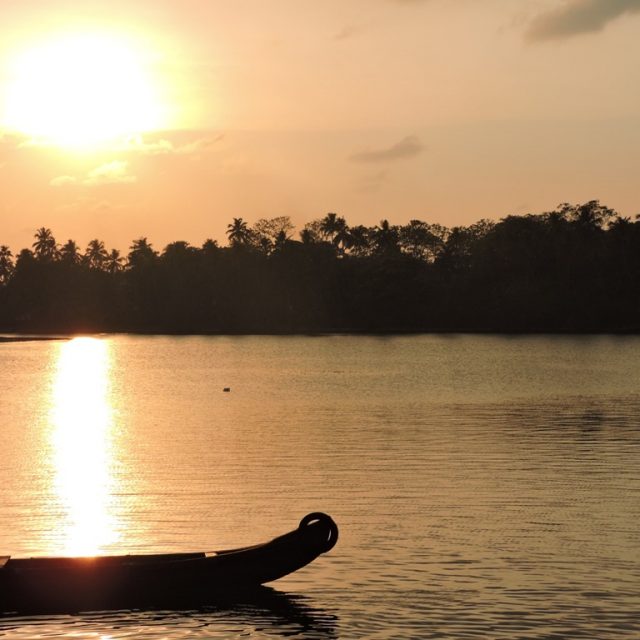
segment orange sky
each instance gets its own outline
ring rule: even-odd
[[[640,163],[640,85],[637,81],[637,61],[640,54],[640,0],[240,0],[87,0],[75,2],[25,0],[3,6],[0,30],[0,242],[16,249],[30,245],[35,228],[48,225],[60,242],[72,237],[82,245],[95,236],[124,251],[135,237],[145,235],[159,248],[178,238],[200,245],[208,236],[222,240],[231,217],[257,218],[290,215],[298,227],[333,210],[353,224],[375,224],[383,217],[400,224],[414,218],[450,225],[471,223],[483,217],[550,210],[562,201],[579,202],[597,198],[628,216],[640,212],[636,173]],[[124,63],[109,49],[93,51],[91,44],[105,37],[124,42]],[[120,126],[128,129],[126,138],[100,139]],[[39,125],[56,140],[33,139]]]

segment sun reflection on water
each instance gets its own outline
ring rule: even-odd
[[[64,512],[59,533],[63,541],[63,553],[70,555],[95,555],[118,540],[118,531],[111,510],[111,498],[113,491],[113,409],[110,402],[109,381],[111,358],[108,341],[91,338],[76,338],[60,346],[53,392],[52,437],[56,491]]]

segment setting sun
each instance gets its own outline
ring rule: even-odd
[[[14,55],[10,64],[3,118],[5,128],[28,136],[36,141],[66,147],[85,148],[123,137],[139,134],[163,126],[163,109],[150,74],[146,68],[141,52],[127,39],[100,33],[62,35],[28,48]]]

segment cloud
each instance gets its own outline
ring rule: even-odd
[[[112,184],[129,184],[137,182],[137,177],[128,173],[128,163],[125,161],[115,160],[103,164],[90,171],[84,176],[79,178],[74,176],[64,175],[53,178],[50,182],[50,186],[57,187],[73,185],[94,186]]]
[[[224,134],[220,134],[213,137],[201,138],[189,143],[186,143],[180,146],[174,148],[174,152],[178,154],[187,154],[196,153],[208,150],[224,139]]]
[[[423,150],[423,146],[417,136],[413,135],[406,137],[392,146],[382,149],[365,151],[354,154],[349,159],[355,162],[368,163],[377,163],[407,159],[419,155]]]
[[[111,151],[118,152],[127,152],[138,153],[144,155],[159,155],[170,154],[185,155],[205,151],[214,146],[224,138],[224,134],[219,134],[212,136],[199,138],[190,142],[186,142],[179,144],[164,138],[156,140],[146,141],[142,135],[133,136],[121,143],[111,149]]]
[[[129,138],[117,147],[115,150],[127,152],[136,152],[149,155],[156,155],[170,153],[174,151],[174,146],[169,140],[163,139],[152,141],[145,141],[142,135],[137,135]]]
[[[136,182],[137,178],[127,173],[128,165],[126,161],[115,160],[99,166],[89,172],[83,182],[86,185],[99,185],[108,184],[131,183]]]
[[[201,137],[187,141],[183,132],[163,132],[169,137],[173,137],[174,141],[166,137],[154,139],[150,139],[140,134],[116,140],[104,142],[96,146],[96,150],[113,153],[127,153],[143,155],[165,155],[172,154],[183,155],[207,151],[225,138],[223,133],[210,133],[202,131],[198,133]],[[55,149],[59,146],[50,140],[25,136],[0,129],[0,147],[15,149]]]
[[[605,28],[608,23],[626,14],[640,12],[640,0],[570,0],[558,9],[542,14],[533,20],[526,33],[527,40],[534,42],[565,38],[581,34],[597,32]]]
[[[67,185],[76,184],[77,182],[77,178],[73,176],[66,175],[62,175],[54,178],[50,181],[50,186],[58,187]]]

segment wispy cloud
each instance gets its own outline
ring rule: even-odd
[[[50,186],[57,187],[73,185],[94,186],[112,184],[129,184],[137,182],[137,177],[128,173],[128,165],[127,161],[115,160],[103,164],[89,171],[86,175],[79,177],[64,175],[53,178],[50,182]]]
[[[128,162],[119,160],[115,160],[103,164],[90,171],[82,184],[91,185],[114,184],[127,183],[132,183],[138,181],[135,176],[128,174]]]
[[[146,140],[141,136],[135,136],[129,139],[123,144],[113,149],[114,151],[118,151],[138,153],[145,155],[154,155],[171,154],[184,155],[203,152],[213,147],[224,138],[224,134],[214,134],[214,135],[203,137],[187,142],[176,143],[164,138],[156,140]]]
[[[527,40],[534,42],[565,38],[577,35],[601,31],[612,21],[626,14],[640,12],[640,0],[570,0],[557,9],[540,15],[532,21],[526,33]]]
[[[200,137],[190,140],[185,140],[184,134],[173,132],[167,132],[169,136],[160,138],[149,138],[140,134],[129,137],[103,143],[97,146],[98,150],[114,153],[127,153],[143,155],[155,155],[174,154],[183,155],[193,153],[199,153],[210,149],[225,138],[223,133],[214,133],[200,132]],[[0,129],[0,145],[18,149],[43,149],[58,148],[57,144],[50,140],[43,139],[5,132]]]
[[[174,146],[171,141],[164,139],[149,141],[145,140],[140,134],[129,138],[113,149],[125,152],[133,152],[150,155],[158,155],[174,152]]]
[[[180,145],[174,148],[174,152],[177,154],[186,154],[197,153],[209,150],[223,140],[225,134],[219,134],[212,137],[208,137],[200,138],[191,142]]]
[[[413,135],[407,137],[387,148],[363,151],[350,156],[351,161],[364,163],[377,163],[401,160],[417,156],[423,151],[423,146],[417,136]]]
[[[77,184],[78,181],[76,177],[67,175],[63,175],[55,177],[51,180],[49,184],[54,187],[59,187],[69,185]]]

